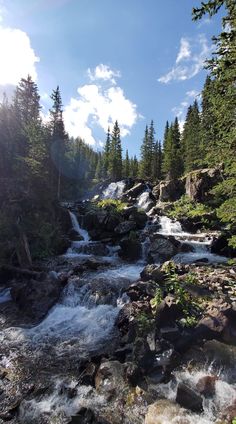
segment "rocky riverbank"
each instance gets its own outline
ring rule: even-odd
[[[32,274],[5,272],[2,276],[2,287],[0,293],[1,339],[0,364],[0,422],[47,424],[55,423],[126,424],[161,424],[170,423],[231,424],[236,415],[236,387],[235,383],[236,333],[235,325],[236,307],[236,266],[227,264],[227,259],[210,251],[215,233],[189,233],[184,231],[179,223],[164,216],[151,186],[141,182],[132,186],[123,182],[106,187],[99,199],[74,205],[70,214],[73,230],[69,230],[67,236],[73,240],[66,254],[38,264]]]

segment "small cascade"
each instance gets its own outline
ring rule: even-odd
[[[141,194],[140,194],[137,200],[137,207],[144,210],[146,212],[148,212],[151,208],[153,205],[153,203],[150,197],[150,190],[151,189],[147,188],[148,189]]]
[[[70,216],[72,224],[73,229],[81,236],[83,237],[83,241],[86,243],[88,243],[90,241],[90,237],[87,231],[86,230],[81,228],[78,221],[76,216],[73,212],[69,211]]]
[[[163,235],[168,236],[173,236],[183,244],[189,245],[189,252],[179,253],[173,257],[173,260],[178,263],[188,264],[189,263],[193,263],[197,261],[201,261],[208,263],[223,263],[227,262],[228,258],[211,253],[209,249],[211,245],[212,240],[204,234],[197,234],[197,235],[185,232],[182,229],[180,222],[171,220],[171,219],[165,216],[161,216],[159,221],[161,227],[158,232]]]
[[[109,184],[107,188],[103,191],[102,195],[103,199],[119,199],[122,197],[125,187],[126,184],[125,181],[121,181],[117,182],[114,182]]]
[[[161,216],[160,219],[160,224],[161,228],[159,232],[160,234],[167,235],[177,235],[184,234],[180,222],[171,220],[171,219],[166,216]]]

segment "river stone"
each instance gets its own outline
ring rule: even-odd
[[[125,379],[125,366],[118,361],[109,361],[101,363],[101,364],[95,377],[95,386],[97,391],[101,394],[109,395],[114,396],[122,390],[126,386]]]
[[[122,240],[121,239],[120,244],[121,249],[118,253],[120,257],[126,260],[135,260],[139,259],[142,255],[142,247],[140,242],[138,241],[140,240],[130,238],[126,238]]]
[[[206,397],[210,397],[214,396],[215,392],[215,384],[218,379],[218,377],[217,376],[207,375],[208,376],[201,377],[198,381],[196,385],[196,388],[198,392],[202,395]]]
[[[31,280],[24,284],[20,284],[13,287],[11,291],[11,295],[13,299],[16,303],[22,312],[24,314],[28,316],[37,321],[45,317],[49,310],[59,299],[61,292],[67,281],[67,279],[60,279],[48,278],[43,281],[39,281]]]
[[[189,409],[194,412],[202,412],[203,408],[203,400],[201,396],[201,395],[196,392],[190,387],[184,383],[180,382],[178,385],[176,398],[176,402],[183,407],[187,409]]]
[[[165,261],[171,258],[176,254],[178,253],[179,245],[180,247],[180,242],[179,242],[173,238],[175,237],[160,235],[162,234],[153,234],[149,250],[149,257],[153,259],[154,262],[158,262],[160,260]]]
[[[162,399],[148,406],[148,411],[145,417],[145,424],[162,424],[167,422],[171,422],[179,416],[179,421],[175,421],[182,424],[191,424],[191,420],[187,418],[186,413],[178,404],[172,401],[166,399]]]
[[[131,230],[135,230],[136,226],[136,223],[134,221],[128,220],[130,221],[126,221],[122,222],[114,229],[115,233],[122,235],[127,233],[131,231]]]
[[[157,282],[161,282],[164,280],[165,274],[165,273],[161,271],[160,267],[154,264],[149,264],[151,265],[147,265],[142,271],[140,275],[143,281],[153,280],[153,281]]]

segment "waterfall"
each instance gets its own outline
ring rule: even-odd
[[[107,188],[103,191],[103,199],[119,199],[121,198],[125,188],[126,183],[124,182],[126,181],[121,181],[117,182],[114,182],[109,184]]]
[[[76,216],[73,212],[69,211],[70,216],[72,224],[73,229],[80,235],[83,237],[83,241],[87,243],[90,239],[88,232],[84,229],[81,228],[79,224]]]
[[[160,219],[160,227],[161,225],[160,233],[164,235],[178,235],[182,233],[183,235],[183,231],[180,222],[171,220],[171,219],[166,216],[161,216]]]
[[[171,220],[168,216],[161,216],[159,221],[161,228],[159,231],[160,234],[167,236],[173,236],[183,244],[188,245],[191,251],[187,252],[179,253],[172,258],[176,262],[185,264],[192,263],[203,260],[209,263],[223,263],[227,262],[228,258],[214,254],[212,254],[209,250],[212,240],[207,239],[206,234],[193,234],[184,232],[181,226],[180,222]]]

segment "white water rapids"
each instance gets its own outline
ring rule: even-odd
[[[129,299],[122,291],[138,278],[145,264],[143,260],[131,264],[122,262],[118,257],[116,248],[109,246],[108,253],[98,258],[109,264],[102,270],[88,273],[81,278],[71,277],[69,283],[65,288],[59,301],[50,311],[41,323],[31,328],[9,327],[0,333],[0,341],[2,345],[7,347],[11,353],[8,358],[4,355],[0,356],[0,365],[7,368],[11,368],[20,349],[20,355],[32,351],[36,358],[50,359],[55,356],[55,360],[65,357],[69,363],[105,350],[111,344],[117,335],[114,324],[120,310]],[[70,416],[74,414],[82,407],[93,407],[98,408],[107,404],[107,399],[97,393],[89,386],[78,385],[78,380],[68,380],[66,387],[63,379],[58,377],[50,393],[46,393],[36,399],[24,400],[21,404],[19,411],[19,422],[23,424],[62,423],[67,423]],[[158,424],[214,424],[219,410],[231,404],[235,397],[235,386],[227,382],[227,378],[220,374],[216,384],[216,391],[213,399],[204,399],[203,411],[201,415],[195,414],[181,410],[179,416],[170,417],[167,410],[159,419]],[[199,259],[206,259],[210,262],[222,262],[227,259],[209,253],[209,247],[211,240],[204,239],[196,241],[192,235],[183,231],[179,222],[173,221],[166,217],[159,217],[160,228],[159,233],[163,235],[174,236],[182,242],[187,243],[193,248],[194,252],[180,253],[173,258],[176,262],[189,263]],[[171,383],[159,385],[157,389],[162,397],[175,400],[178,382],[184,381],[194,388],[198,379],[212,372],[209,368],[201,371],[194,370],[191,372],[187,370],[175,372],[175,378]],[[93,254],[84,252],[88,246],[93,246],[95,242],[91,241],[88,232],[80,226],[74,213],[70,212],[73,229],[83,238],[79,241],[73,241],[71,247],[64,256],[67,259],[82,260],[98,256]],[[111,183],[103,193],[103,198],[120,198],[124,192],[125,182]],[[147,191],[139,197],[140,207],[145,208],[147,203],[150,199]],[[8,289],[0,292],[0,303],[11,300],[10,293]],[[149,241],[147,237],[142,243],[143,251],[143,259],[146,258],[149,245]],[[74,397],[69,397],[65,390],[72,389],[75,393]]]
[[[207,263],[223,263],[227,262],[228,258],[211,253],[209,249],[212,241],[211,239],[207,238],[207,235],[203,236],[199,235],[195,235],[183,231],[180,222],[172,220],[165,216],[161,216],[159,220],[161,228],[160,227],[159,233],[166,236],[173,236],[186,244],[189,245],[192,251],[185,253],[180,253],[174,256],[173,260],[178,263],[183,263],[185,264],[192,263],[203,260]]]

